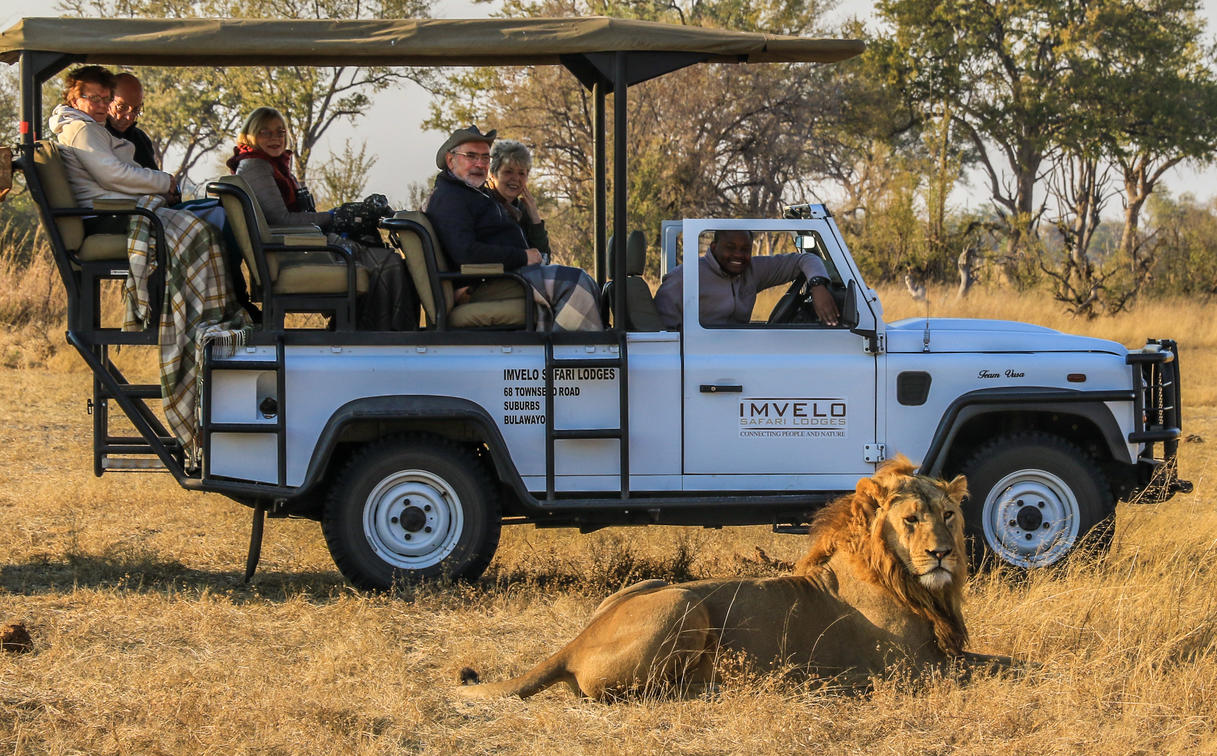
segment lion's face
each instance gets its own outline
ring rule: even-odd
[[[966,579],[967,571],[961,503],[966,493],[966,482],[961,476],[948,483],[919,476],[901,476],[894,480],[885,481],[885,494],[880,499],[875,525],[888,548],[899,560],[911,576],[924,587],[932,591],[941,591],[954,584],[959,587]]]

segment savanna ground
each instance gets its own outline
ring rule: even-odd
[[[1037,660],[1043,667],[1025,678],[983,677],[965,685],[950,679],[879,679],[867,694],[736,673],[717,697],[687,701],[639,700],[608,705],[579,701],[559,687],[526,701],[463,702],[450,694],[459,667],[472,664],[487,680],[520,672],[577,633],[603,595],[637,579],[776,574],[777,569],[751,559],[757,546],[779,561],[797,558],[805,539],[758,528],[711,530],[684,528],[611,529],[592,534],[510,527],[487,574],[474,585],[430,587],[390,596],[359,595],[339,578],[313,521],[269,521],[260,570],[251,586],[241,583],[250,511],[219,496],[187,493],[161,474],[91,476],[90,419],[84,410],[91,382],[79,359],[62,348],[62,329],[26,325],[0,334],[0,511],[7,535],[0,544],[0,621],[24,621],[34,638],[33,654],[0,654],[0,744],[12,753],[793,753],[1217,753],[1217,484],[1217,303],[1147,302],[1128,315],[1086,322],[1057,315],[1057,305],[1036,296],[981,291],[962,304],[946,293],[934,294],[933,314],[1014,318],[1140,345],[1146,336],[1174,336],[1183,343],[1185,426],[1181,471],[1197,488],[1166,503],[1120,504],[1111,555],[1021,577],[1000,571],[971,579],[966,606],[974,649]],[[43,283],[32,276],[5,288],[0,307],[36,306]],[[887,290],[887,319],[924,314],[925,305]],[[147,357],[128,349],[120,358],[132,368]]]

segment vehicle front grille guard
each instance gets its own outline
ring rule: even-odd
[[[1150,485],[1151,495],[1167,497],[1177,492],[1189,493],[1192,489],[1192,483],[1178,477],[1178,448],[1182,425],[1181,416],[1180,372],[1177,343],[1173,340],[1149,339],[1144,350],[1127,354],[1126,362],[1134,367],[1134,377],[1138,379],[1134,386],[1134,430],[1128,436],[1129,443],[1146,443],[1141,459],[1158,465]],[[1155,455],[1155,444],[1162,442],[1162,454],[1160,462]]]

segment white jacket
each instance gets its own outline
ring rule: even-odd
[[[49,127],[63,147],[62,152],[70,186],[76,199],[82,206],[91,207],[96,199],[135,199],[143,195],[168,193],[173,187],[173,177],[165,172],[143,168],[134,161],[134,144],[110,134],[103,124],[99,123],[82,111],[62,104],[55,108],[49,120]]]

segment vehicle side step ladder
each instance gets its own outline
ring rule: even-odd
[[[104,373],[96,369],[93,373],[93,394],[88,404],[88,410],[93,420],[93,441],[94,475],[99,476],[106,472],[121,471],[165,471],[169,470],[157,449],[146,436],[151,435],[162,450],[170,455],[180,469],[185,456],[178,441],[151,409],[148,402],[160,400],[162,395],[160,384],[131,384],[109,357],[109,344],[78,345],[89,352]],[[137,431],[147,435],[112,435],[110,427],[110,401],[117,401]]]
[[[619,453],[620,499],[625,500],[630,498],[629,483],[628,381],[626,377],[628,366],[626,337],[624,331],[619,336],[617,357],[579,358],[555,358],[552,340],[547,339],[544,346],[545,356],[544,384],[545,390],[546,476],[546,502],[552,502],[556,499],[555,482],[555,441],[574,439],[619,439]],[[617,428],[555,429],[555,370],[563,368],[615,368],[619,390],[619,420]]]
[[[211,440],[215,433],[263,434],[274,433],[276,441],[277,475],[277,486],[286,487],[286,438],[285,385],[285,347],[281,334],[275,343],[275,358],[271,360],[238,360],[211,356],[216,350],[215,344],[209,347],[209,354],[204,367],[203,389],[200,399],[202,403],[202,420],[200,430],[204,450],[203,469],[203,481],[210,480]],[[211,422],[213,373],[217,371],[248,371],[271,372],[275,374],[275,396],[265,398],[258,410],[265,417],[274,416],[275,422]]]

